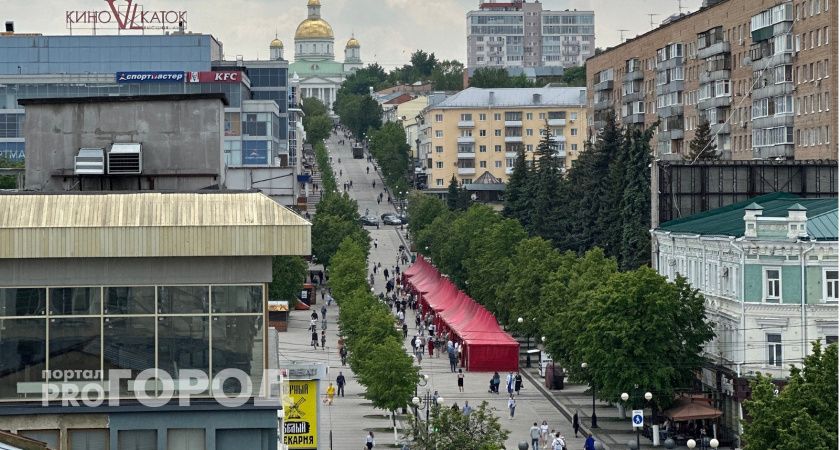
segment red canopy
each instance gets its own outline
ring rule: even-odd
[[[501,329],[494,316],[482,306],[456,287],[449,279],[439,273],[435,267],[418,254],[416,262],[403,273],[406,284],[416,291],[424,308],[429,308],[435,311],[437,325],[453,332],[459,341],[463,342],[463,363],[467,370],[476,371],[518,371],[519,353],[519,343]]]

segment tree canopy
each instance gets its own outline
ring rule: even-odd
[[[689,161],[706,160],[719,160],[721,155],[717,148],[715,141],[715,136],[711,133],[711,129],[709,121],[704,119],[698,125],[694,137],[689,143],[689,152],[684,155],[684,159]]]
[[[504,448],[509,432],[503,429],[499,420],[493,412],[485,400],[469,414],[465,415],[461,409],[455,409],[451,407],[434,405],[429,423],[413,421],[408,436],[412,441],[412,448],[420,450],[455,449],[494,450]]]
[[[275,256],[272,260],[272,281],[269,287],[269,298],[275,300],[288,300],[292,306],[296,303],[296,299],[302,288],[308,269],[308,264],[302,257],[296,256]]]

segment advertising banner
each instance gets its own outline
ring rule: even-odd
[[[242,79],[242,71],[203,71],[201,72],[187,72],[187,83],[239,83]]]
[[[306,450],[315,450],[318,446],[317,438],[318,404],[317,382],[313,380],[288,380],[289,391],[288,403],[284,403],[284,443],[289,449]]]
[[[185,72],[167,71],[160,72],[116,72],[116,83],[183,83],[185,80]]]
[[[182,10],[163,10],[147,9],[132,0],[124,0],[119,3],[115,0],[105,0],[109,8],[100,10],[71,10],[65,11],[65,22],[68,29],[78,28],[109,29],[128,30],[144,30],[173,28],[185,26],[187,21],[187,12]]]

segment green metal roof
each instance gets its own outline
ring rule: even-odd
[[[838,240],[838,198],[820,198],[816,199],[802,198],[792,193],[771,193],[720,208],[663,223],[656,229],[678,233],[742,237],[744,233],[744,210],[748,208],[754,209],[754,204],[760,205],[762,209],[762,217],[786,217],[790,208],[796,209],[804,207],[808,218],[807,227],[808,234],[817,240]]]

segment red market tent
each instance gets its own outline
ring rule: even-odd
[[[463,343],[462,362],[468,371],[518,371],[519,355],[519,343],[503,331],[492,314],[459,289],[419,254],[417,261],[403,273],[405,282],[417,293],[424,308],[434,310],[436,324],[443,330],[450,331]]]

